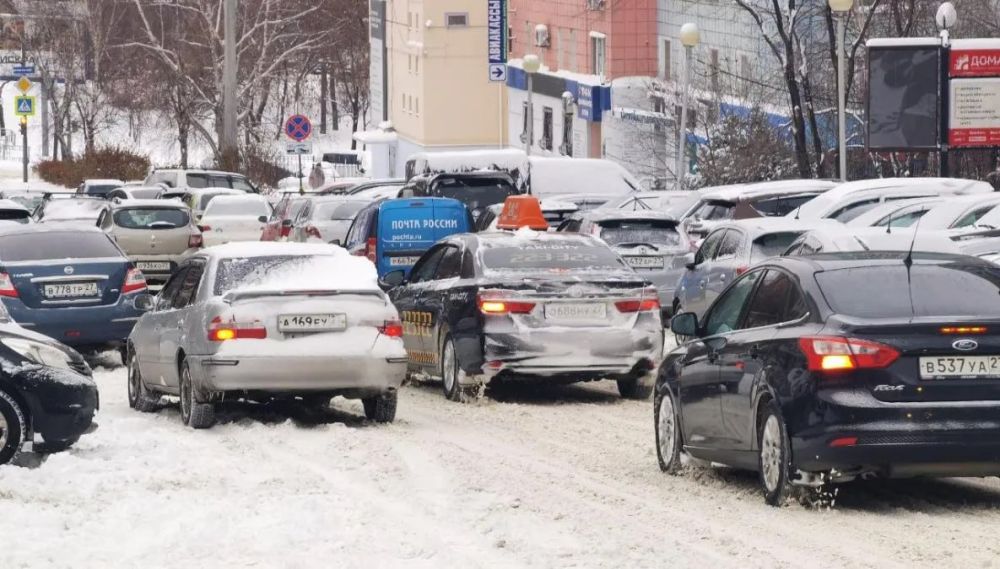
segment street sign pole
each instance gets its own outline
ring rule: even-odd
[[[23,182],[28,183],[29,161],[29,154],[27,134],[27,130],[28,118],[25,116],[20,118],[20,126],[22,138],[22,155],[23,177]]]
[[[300,195],[304,194],[303,176],[302,161],[302,155],[298,153],[298,171],[299,191]]]

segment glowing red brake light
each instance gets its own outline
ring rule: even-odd
[[[139,269],[133,268],[128,270],[125,279],[121,293],[126,294],[146,290],[147,286],[146,280],[142,272]]]
[[[392,320],[394,321],[385,321],[383,325],[378,327],[378,331],[383,335],[395,338],[401,338],[403,335],[403,327],[401,322]]]
[[[14,286],[8,273],[0,273],[0,297],[5,297],[16,298],[19,296],[17,290]]]
[[[378,262],[377,261],[376,253],[376,249],[377,243],[376,238],[372,237],[367,239],[365,249],[364,256],[374,263]]]
[[[227,322],[223,323],[221,317],[216,317],[211,322],[208,332],[208,341],[219,342],[241,339],[267,339],[267,331],[261,322],[257,321],[250,323]]]
[[[488,315],[519,314],[526,314],[531,313],[534,309],[537,303],[520,301],[513,301],[497,298],[493,298],[488,295],[479,295],[477,298],[477,304],[481,312]]]
[[[616,307],[621,313],[631,313],[651,311],[659,311],[661,307],[659,300],[658,294],[655,288],[647,288],[642,291],[642,296],[638,299],[614,302]]]
[[[203,237],[199,234],[195,235],[189,235],[188,248],[200,248],[204,246]]]
[[[886,368],[898,359],[900,355],[899,351],[889,346],[875,342],[853,338],[835,337],[804,337],[799,340],[800,348],[807,357],[809,371],[836,372],[844,372],[856,369],[879,369]]]
[[[212,230],[212,227],[207,225],[198,225],[199,230],[203,232],[207,232]]]

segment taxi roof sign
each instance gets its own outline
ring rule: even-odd
[[[498,219],[497,228],[503,230],[515,230],[525,227],[539,231],[547,231],[549,226],[543,215],[540,203],[536,197],[528,195],[517,195],[508,197]]]

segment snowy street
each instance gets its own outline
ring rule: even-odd
[[[724,470],[690,468],[677,478],[662,474],[656,465],[651,402],[622,401],[610,383],[532,389],[504,388],[477,404],[463,405],[444,401],[438,385],[409,386],[402,391],[396,423],[382,426],[364,421],[360,404],[337,398],[327,417],[311,418],[278,409],[228,408],[212,431],[196,431],[183,427],[175,404],[149,416],[127,408],[124,368],[96,372],[101,392],[100,429],[66,453],[50,456],[39,468],[0,468],[0,532],[9,537],[0,555],[3,569],[56,567],[625,567],[988,567],[1000,552],[993,533],[1000,519],[1000,484],[996,479],[858,483],[844,487],[836,511],[809,511],[794,503],[780,510],[764,505],[753,475]]]

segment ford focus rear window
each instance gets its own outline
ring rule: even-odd
[[[80,232],[51,232],[38,234],[8,235],[0,238],[0,263],[63,259],[123,258],[121,252],[104,233]]]
[[[900,265],[884,265],[827,271],[816,274],[816,279],[825,297],[836,313],[860,318],[967,317],[991,318],[1000,316],[1000,267],[958,262],[929,265],[916,262],[908,273],[900,254]]]
[[[528,243],[518,246],[487,248],[482,253],[482,264],[489,270],[540,271],[616,270],[624,267],[617,254],[605,247],[589,245],[584,243],[559,242],[555,243]]]
[[[127,229],[171,229],[187,225],[189,220],[187,212],[181,209],[159,208],[130,208],[117,211],[114,215],[114,224]]]
[[[663,220],[613,220],[601,222],[600,237],[607,243],[613,246],[647,244],[652,245],[663,245],[676,246],[681,244],[681,237],[676,228],[676,223]]]

